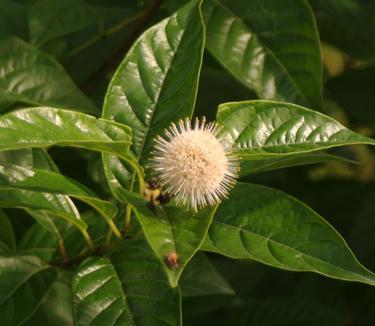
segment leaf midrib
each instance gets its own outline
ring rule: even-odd
[[[297,253],[310,258],[316,260],[320,262],[334,267],[343,271],[354,275],[358,277],[359,276],[365,280],[364,282],[373,285],[375,284],[375,280],[369,278],[358,273],[333,264],[329,262],[310,255],[300,251],[283,243],[277,241],[271,238],[265,236],[240,227],[229,224],[215,220],[213,223],[221,224],[234,229],[238,231],[242,231],[242,232],[251,234],[256,237],[259,237],[268,242],[271,242],[282,247],[295,251]],[[246,251],[252,259],[256,260],[260,262],[265,263],[249,252],[246,247]],[[299,269],[294,269],[284,264],[282,264],[276,260],[278,264],[286,266],[289,270],[298,271],[302,271]],[[311,271],[315,272],[332,277],[334,276],[318,271],[311,269],[305,271]],[[355,262],[357,263],[353,254],[350,252],[351,255]],[[339,277],[343,280],[344,278]],[[372,272],[367,271],[370,273]]]
[[[246,156],[255,156],[256,154],[265,155],[276,157],[281,156],[285,156],[297,154],[307,153],[319,151],[335,147],[342,146],[359,145],[357,144],[366,145],[375,145],[375,142],[365,141],[352,141],[348,142],[338,141],[329,141],[329,145],[325,145],[328,143],[314,142],[308,143],[306,144],[311,144],[324,145],[324,149],[323,147],[318,148],[314,148],[306,150],[295,151],[286,153],[280,153],[266,152],[256,151],[252,154],[250,153]],[[252,149],[272,148],[287,147],[293,147],[293,145],[300,146],[307,143],[298,142],[299,143],[294,143],[290,145],[287,144],[278,146],[257,146],[237,149],[234,151],[240,153],[244,151],[248,151]]]
[[[128,300],[127,297],[124,285],[121,281],[119,277],[118,273],[115,267],[115,266],[109,258],[107,258],[107,262],[106,262],[112,271],[113,273],[113,279],[117,284],[117,285],[122,291],[122,297],[126,306],[127,306],[129,311],[133,326],[136,326],[136,324],[134,316]],[[125,310],[122,310],[116,321],[123,315],[124,311]],[[114,302],[110,303],[113,304],[113,303]],[[107,306],[106,310],[108,308]]]
[[[150,131],[150,127],[152,123],[154,116],[157,110],[159,99],[163,90],[165,82],[170,73],[173,63],[178,52],[178,49],[183,41],[184,37],[185,37],[187,28],[191,22],[191,19],[193,14],[192,12],[189,16],[189,20],[185,28],[182,33],[181,37],[176,48],[176,49],[171,58],[169,67],[166,72],[163,79],[162,84],[158,92],[153,105],[154,109],[152,110],[147,128],[144,135],[142,143],[140,145],[139,151],[136,155],[137,160],[139,163],[139,161],[142,156],[144,147],[148,138]],[[178,24],[178,16],[177,14],[175,15],[176,19],[176,20]],[[167,24],[164,27],[165,33],[167,34],[166,28]],[[134,182],[132,181],[131,187]],[[133,172],[133,176],[135,175]],[[170,46],[169,41],[168,43]],[[171,48],[173,49],[172,45]],[[156,58],[155,61],[157,61]],[[167,39],[168,40],[168,36]]]
[[[4,298],[0,301],[0,306],[2,306],[17,290],[27,282],[35,275],[36,275],[41,272],[50,268],[51,268],[50,266],[46,265],[42,266],[40,266],[40,268],[34,271],[21,281],[9,294],[9,295]],[[32,257],[30,256],[25,256],[28,257]]]

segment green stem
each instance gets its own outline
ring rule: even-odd
[[[59,246],[60,252],[64,260],[65,261],[69,260],[69,258],[65,247],[64,240],[61,238],[59,241]]]
[[[81,232],[87,243],[91,251],[94,251],[95,249],[95,247],[90,236],[86,230],[81,229]]]
[[[128,204],[126,209],[125,222],[125,232],[127,232],[129,230],[131,221],[131,208],[130,204]]]
[[[142,171],[139,167],[138,163],[134,161],[129,159],[130,158],[125,158],[125,159],[131,166],[134,170],[138,178],[139,188],[140,193],[142,194],[144,189],[145,184],[143,176],[143,172]]]
[[[108,223],[110,227],[110,232],[114,234],[117,238],[121,239],[122,237],[121,233],[115,224],[112,220],[107,220]]]
[[[102,34],[97,34],[92,38],[83,43],[70,51],[69,52],[68,54],[71,56],[73,56],[87,48],[95,43],[100,40],[103,36]]]
[[[112,230],[109,230],[109,232],[107,234],[105,242],[106,246],[109,246],[110,243],[112,238],[112,234],[113,234]]]
[[[139,167],[138,163],[132,160],[128,159],[126,159],[126,160],[131,166],[134,170],[138,178],[139,190],[142,195],[144,190],[145,184],[142,171]],[[125,222],[124,224],[125,230],[126,233],[130,227],[131,219],[131,208],[130,204],[128,204],[126,209]],[[134,183],[135,175],[133,175],[131,185],[130,192],[131,190],[132,192]]]
[[[73,56],[87,48],[95,43],[101,39],[111,35],[119,31],[134,21],[141,17],[145,14],[144,12],[140,12],[130,17],[129,17],[115,25],[112,26],[106,30],[104,30],[104,25],[102,21],[101,22],[100,21],[98,34],[96,34],[93,38],[89,39],[70,51],[69,52],[69,56]]]
[[[116,225],[113,221],[110,216],[108,216],[105,212],[100,209],[96,208],[97,212],[103,217],[106,223],[107,223],[110,228],[109,232],[115,234],[116,237],[120,239],[122,238],[121,232],[119,230]]]
[[[143,12],[140,12],[130,17],[111,27],[104,32],[104,35],[107,36],[111,35],[119,31],[134,21],[141,17],[145,15],[145,14],[144,10]]]

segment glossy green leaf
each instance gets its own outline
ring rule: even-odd
[[[13,252],[16,250],[16,242],[15,237],[12,226],[7,215],[1,210],[0,211],[0,254],[6,253]]]
[[[258,160],[242,160],[240,163],[240,175],[243,176],[278,169],[311,164],[324,163],[334,161],[338,161],[353,164],[357,162],[349,160],[339,156],[322,152],[312,152],[314,153],[309,153],[291,156],[267,158]]]
[[[38,257],[46,261],[51,259],[53,255],[59,248],[63,239],[63,234],[76,226],[81,232],[85,232],[87,226],[85,222],[81,220],[80,214],[72,201],[68,196],[42,193],[37,194],[32,192],[19,190],[13,191],[0,191],[0,207],[15,208],[23,208],[37,223],[28,229],[18,245],[17,251],[26,254],[30,254]],[[25,237],[28,240],[24,241]]]
[[[79,268],[72,284],[75,325],[99,325],[104,322],[108,325],[122,325],[132,324],[132,315],[129,307],[126,301],[126,297],[120,281],[115,269],[108,258],[90,258],[83,263]]]
[[[293,104],[280,102],[256,100],[250,101],[228,103],[220,105],[216,120],[223,126],[222,134],[227,145],[234,147],[237,154],[243,159],[261,159],[288,156],[299,154],[306,154],[312,152],[345,145],[364,144],[370,144],[375,145],[375,141],[369,138],[356,133],[348,129],[333,119],[320,113]]]
[[[25,149],[10,151],[1,151],[0,154],[0,164],[13,164],[28,168],[28,167],[32,168],[34,166],[33,163],[33,149],[31,148],[25,148]]]
[[[45,105],[55,106],[74,109],[82,111],[96,113],[97,109],[93,104],[78,88],[70,78],[62,67],[52,58],[48,55],[34,48],[16,37],[8,36],[4,36],[0,38],[0,65],[3,67],[0,72],[0,108],[3,110],[12,105],[17,103],[21,103],[38,106]]]
[[[207,250],[217,252],[232,258],[241,259],[253,259],[268,265],[287,270],[316,272],[333,278],[375,285],[375,275],[360,264],[344,240],[331,225],[311,209],[296,199],[278,190],[258,185],[239,183],[231,193],[230,199],[223,202],[219,207],[209,231],[209,235],[203,247]]]
[[[30,256],[0,256],[0,312],[2,325],[6,326],[11,325],[18,325],[27,320],[39,306],[44,296],[56,277],[56,271],[44,263],[36,257]]]
[[[40,148],[33,148],[32,151],[32,164],[23,167],[27,167],[41,169],[55,172],[59,172],[59,170],[52,158],[49,155],[46,149]],[[19,165],[24,166],[21,164],[13,163],[16,165]],[[2,153],[4,152],[0,152],[0,154]]]
[[[188,297],[192,297],[214,295],[234,295],[235,293],[233,289],[226,279],[222,276],[206,255],[202,252],[198,252],[189,263],[185,269],[181,277],[181,289],[184,298]]]
[[[249,88],[256,91],[260,98],[282,100],[310,106],[320,109],[322,93],[322,68],[319,39],[312,11],[306,1],[299,1],[289,0],[281,2],[277,0],[231,1],[206,0],[202,6],[207,28],[207,48],[219,62],[239,80]]]
[[[47,239],[48,245],[46,246],[35,248],[36,243],[29,243],[32,250],[25,250],[28,246],[22,249],[20,248],[24,253],[29,252],[43,259],[50,259],[52,254],[56,250],[58,242],[62,240],[64,233],[70,229],[72,225],[67,221],[55,217],[44,211],[42,212],[25,207],[25,210],[45,229],[39,228],[32,228],[27,231],[25,237],[30,232],[36,236],[39,241],[42,238]],[[4,151],[0,152],[0,165],[12,164],[17,165],[29,170],[35,168],[58,172],[58,169],[49,155],[43,148],[25,148],[25,149],[10,151]],[[59,212],[62,208],[67,215],[75,219],[79,217],[77,209],[69,196],[49,193],[47,199]],[[27,191],[21,191],[18,195],[28,197],[29,195]],[[45,201],[45,194],[40,194],[40,200]],[[0,200],[1,196],[6,190],[0,191]],[[22,248],[22,240],[20,244]]]
[[[204,41],[204,31],[200,8],[200,1],[194,0],[174,14],[144,32],[138,39],[129,51],[124,60],[114,75],[106,95],[102,117],[125,124],[131,127],[133,131],[133,138],[132,151],[141,164],[145,163],[152,148],[155,136],[169,126],[171,122],[187,116],[191,116],[194,108],[203,53]],[[114,158],[107,155],[104,159],[108,179],[113,190],[121,185],[128,189],[132,186],[132,174],[129,174],[127,167]]]
[[[49,325],[60,326],[73,325],[72,300],[71,280],[73,272],[68,271],[59,271],[57,278],[43,299],[41,306],[43,309],[47,317]],[[40,326],[40,323],[35,325]]]
[[[93,207],[96,210],[109,222],[112,220],[117,213],[117,207],[112,203],[100,199],[90,190],[83,185],[58,173],[39,169],[27,169],[20,166],[12,165],[0,165],[0,191],[3,190],[17,189],[38,192],[56,194],[64,194],[82,201]]]
[[[169,204],[162,207],[157,207],[156,213],[151,211],[143,197],[125,190],[120,190],[122,195],[122,200],[128,202],[134,211],[136,216],[142,227],[145,236],[151,247],[163,265],[171,285],[176,288],[178,281],[185,266],[197,251],[206,237],[208,228],[211,223],[216,207],[212,207],[200,210],[196,213]],[[174,266],[167,262],[169,255],[176,252],[178,259],[178,266]]]
[[[108,152],[125,157],[130,144],[130,132],[127,127],[110,121],[95,118],[86,114],[60,109],[42,107],[19,110],[0,116],[0,151],[35,147],[48,147],[53,145],[62,146],[70,146],[88,149],[96,151]]]
[[[18,243],[18,252],[25,254],[30,254],[39,257],[45,261],[54,261],[57,263],[61,263],[65,259],[61,255],[59,245],[59,241],[63,238],[65,250],[70,257],[77,256],[87,251],[87,244],[78,229],[70,226],[71,224],[66,225],[64,220],[50,214],[48,222],[50,222],[56,230],[57,236],[51,236],[51,231],[41,223],[35,223],[30,227],[28,229]],[[90,236],[94,245],[98,246],[102,245],[108,233],[108,226],[102,218],[101,220],[99,214],[92,210],[88,210],[80,214],[81,219],[87,224],[87,232]],[[34,217],[36,211],[33,211],[29,214]],[[35,219],[39,222],[39,216]]]
[[[75,325],[156,325],[181,325],[180,306],[180,295],[178,289],[170,288],[163,271],[161,265],[144,242],[125,241],[110,258],[90,258],[81,264],[74,278],[72,287],[73,291],[73,306]]]
[[[55,201],[50,201],[51,194],[47,193],[43,193],[20,190],[8,190],[0,193],[0,207],[11,208],[19,208],[30,209],[29,213],[40,223],[52,233],[59,234],[58,230],[56,228],[55,224],[50,221],[48,214],[52,214],[65,219],[83,231],[88,227],[85,222],[81,220],[79,213],[74,206],[70,207],[63,206],[59,206],[59,203]]]
[[[74,225],[84,232],[87,227],[86,223],[81,219],[78,211],[69,196],[84,202],[96,210],[106,221],[109,226],[118,237],[121,237],[112,220],[117,213],[117,207],[113,204],[99,198],[90,190],[81,184],[71,179],[67,178],[56,172],[38,169],[25,168],[15,165],[6,165],[0,163],[0,207],[18,207],[23,208],[40,224],[55,236],[61,241],[65,232],[69,230],[69,224],[56,221],[54,217],[48,214],[51,214],[64,219],[68,222]],[[40,155],[36,155],[37,160],[49,160],[48,156]],[[44,165],[52,164],[52,162],[36,162],[37,164]],[[53,252],[53,248],[49,247],[49,252]],[[44,153],[39,148],[39,154]]]
[[[54,162],[45,149],[41,148],[24,148],[19,150],[5,151],[0,151],[0,164],[11,164],[21,166],[21,167],[33,169],[34,168],[58,172],[60,172]]]
[[[66,195],[49,193],[40,191],[36,192],[19,188],[9,187],[9,184],[19,178],[31,177],[34,172],[32,168],[35,165],[44,169],[57,170],[52,160],[44,150],[40,148],[30,149],[32,148],[25,148],[14,151],[6,151],[0,152],[0,162],[3,188],[0,192],[0,207],[17,208],[24,208],[34,219],[51,233],[58,239],[62,239],[61,233],[66,231],[69,227],[68,223],[59,222],[57,224],[49,214],[61,217],[73,224],[82,230],[85,230],[87,226],[80,218],[79,212],[70,198]],[[9,166],[9,164],[21,164],[21,166]],[[17,174],[22,171],[21,175]],[[4,167],[7,166],[8,170]]]

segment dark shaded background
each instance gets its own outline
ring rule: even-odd
[[[234,261],[215,255],[209,255],[210,259],[235,290],[236,295],[185,298],[183,304],[185,325],[375,325],[375,289],[369,286],[330,279],[311,273],[295,273],[278,270],[250,261]],[[322,39],[325,68],[324,96],[325,100],[324,111],[353,129],[370,136],[375,135],[375,36],[375,1],[323,0],[319,1],[311,0]],[[285,191],[306,203],[331,223],[343,236],[361,262],[371,270],[375,269],[375,152],[365,146],[335,151],[346,157],[359,161],[361,165],[351,165],[339,162],[280,170],[247,177],[247,181],[268,185]],[[89,25],[66,36],[53,38],[40,47],[61,63],[84,92],[100,107],[109,81],[120,60],[142,31],[168,14],[167,6],[161,1],[90,0],[86,2],[104,7],[113,12],[104,15],[103,26],[113,26],[123,21],[124,16],[142,12],[146,14],[110,35],[105,35],[95,40],[99,27]],[[205,115],[210,119],[214,119],[217,105],[224,102],[257,98],[254,94],[231,76],[206,52],[197,101],[197,115]],[[50,153],[64,174],[80,181],[96,191],[100,195],[105,196],[107,190],[98,188],[101,176],[99,155],[89,153],[85,155],[69,150],[69,154],[63,149],[52,149]],[[0,33],[10,32],[28,41],[26,9],[35,1],[29,0],[13,1],[15,8],[0,0]],[[16,211],[9,211],[16,231],[20,237],[30,221]],[[80,45],[90,39],[95,39],[90,46],[80,49]]]

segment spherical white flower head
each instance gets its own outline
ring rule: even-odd
[[[238,171],[238,163],[236,157],[228,150],[224,146],[218,134],[219,129],[217,123],[208,123],[207,125],[204,117],[202,120],[196,119],[193,126],[189,119],[181,120],[176,126],[173,122],[171,126],[167,131],[165,139],[159,136],[157,138],[153,157],[150,165],[159,179],[164,191],[173,196],[178,204],[182,204],[195,210],[210,205],[214,205],[220,202],[221,198],[226,197],[230,189],[234,186]]]

